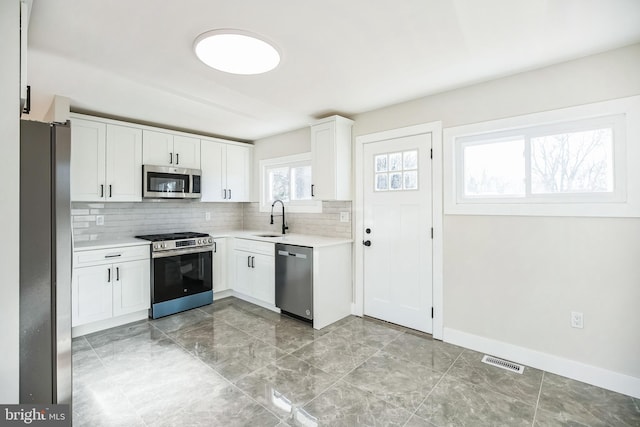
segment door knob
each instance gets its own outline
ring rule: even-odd
[[[367,241],[363,241],[363,245],[367,246],[367,247],[371,246],[371,241],[369,240],[365,240]]]

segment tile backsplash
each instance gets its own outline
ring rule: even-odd
[[[316,235],[320,235],[329,237],[348,238],[352,238],[351,223],[351,209],[352,203],[349,201],[323,201],[322,213],[291,213],[285,212],[286,222],[289,228],[287,232],[292,233]],[[281,216],[274,218],[274,225],[270,225],[270,213],[263,213],[259,211],[259,203],[244,203],[244,218],[243,222],[245,230],[250,230],[269,231],[277,233],[281,233]],[[340,222],[340,212],[347,212],[348,222]],[[276,213],[280,213],[279,205]]]
[[[99,240],[130,237],[137,235],[184,231],[200,232],[214,234],[218,232],[239,230],[280,231],[279,221],[273,225],[269,224],[269,213],[260,213],[258,203],[215,203],[180,201],[145,201],[132,203],[115,203],[73,202],[71,212],[74,241]],[[313,234],[335,237],[351,238],[351,202],[323,202],[323,212],[315,214],[290,213],[286,215],[290,233]],[[340,212],[348,212],[349,222],[340,222]]]
[[[243,230],[243,208],[242,203],[212,203],[181,201],[145,201],[128,203],[114,203],[72,202],[72,225],[74,236],[74,241],[97,240],[130,237],[137,235],[185,231],[200,232],[213,234],[217,231],[236,230]],[[101,216],[104,221],[103,225],[98,225]],[[208,212],[210,219],[206,220]]]

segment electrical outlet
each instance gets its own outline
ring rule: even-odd
[[[571,314],[571,327],[576,328],[581,328],[581,330],[584,326],[583,321],[583,314],[582,312],[578,312],[572,311]]]
[[[205,215],[205,219],[206,221],[210,221],[211,219],[211,214],[210,212],[206,212]]]
[[[340,212],[340,222],[349,222],[349,212]]]
[[[104,224],[104,217],[103,215],[100,215],[96,216],[96,225],[99,226],[103,226]]]

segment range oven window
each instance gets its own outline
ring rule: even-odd
[[[155,172],[148,172],[147,181],[147,191],[151,192],[172,193],[188,193],[190,189],[190,176],[185,174],[179,174]]]
[[[153,302],[157,303],[206,291],[212,290],[212,251],[206,251],[204,252],[193,253],[157,258],[153,258],[153,284],[152,288],[153,296]]]

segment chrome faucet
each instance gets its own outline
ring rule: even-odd
[[[282,235],[286,234],[286,230],[288,229],[288,226],[286,226],[285,219],[285,208],[284,204],[282,200],[276,199],[272,204],[271,213],[270,224],[274,224],[274,216],[273,211],[275,204],[279,202],[282,206],[282,215],[281,213],[282,219]]]

